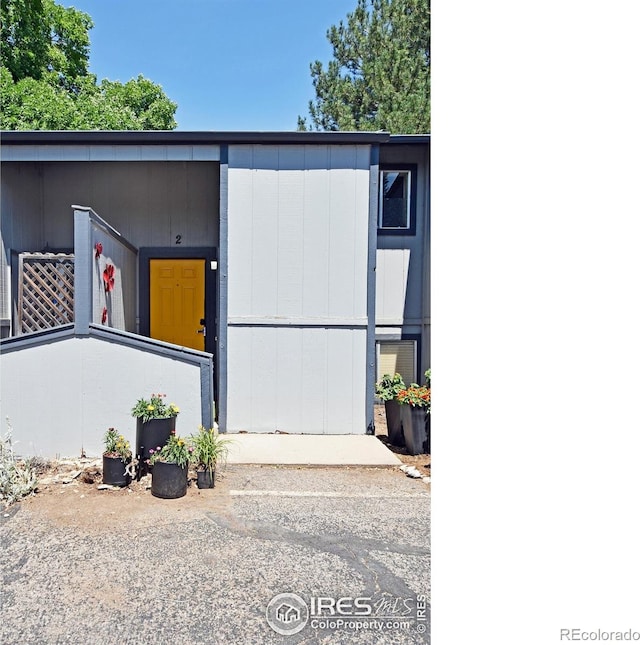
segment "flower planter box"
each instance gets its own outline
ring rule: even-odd
[[[198,489],[214,488],[215,484],[215,469],[209,472],[209,469],[204,469],[206,470],[196,472],[197,476],[197,485]]]
[[[176,417],[169,417],[171,418],[154,419],[144,422],[139,417],[137,420],[136,445],[136,454],[139,460],[138,473],[138,477],[151,471],[147,461],[150,456],[149,450],[164,446],[168,440],[172,432],[175,432],[176,421]]]
[[[186,465],[182,467],[175,463],[169,463],[160,461],[156,461],[153,468],[152,479],[151,492],[153,496],[165,499],[175,499],[186,495],[187,489],[187,478],[188,468]]]
[[[422,454],[430,454],[430,414],[426,408],[416,407],[407,404],[400,406],[400,410],[402,427],[406,448],[409,454],[413,455]]]
[[[120,457],[110,457],[103,455],[103,483],[115,486],[123,487],[129,485],[131,481],[131,476],[127,473],[126,468],[130,461],[130,460],[125,463]]]
[[[403,437],[400,413],[400,404],[395,400],[389,400],[384,402],[387,426],[388,442],[395,446],[404,446],[405,442]]]

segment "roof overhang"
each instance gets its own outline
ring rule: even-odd
[[[0,144],[8,145],[178,145],[253,144],[414,144],[424,144],[430,141],[430,134],[408,135],[394,135],[386,132],[318,132],[282,131],[174,131],[0,131]]]

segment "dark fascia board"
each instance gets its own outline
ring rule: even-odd
[[[88,336],[157,354],[192,364],[203,364],[207,365],[214,359],[212,354],[164,342],[123,331],[99,325],[90,324]],[[73,324],[66,325],[3,339],[0,343],[1,353],[5,353],[75,337],[87,337],[77,335]]]
[[[59,326],[16,336],[13,336],[0,340],[0,354],[4,354],[25,348],[31,347],[67,339],[73,337],[75,333],[74,323],[71,323]]]
[[[213,359],[213,355],[210,353],[172,344],[120,330],[90,323],[89,328],[89,336],[93,337],[164,356],[192,364],[209,364]]]
[[[430,134],[416,134],[414,135],[400,134],[398,135],[390,135],[389,140],[387,143],[392,144],[406,145],[409,144],[430,144]]]
[[[118,145],[173,145],[252,144],[385,144],[389,143],[416,144],[424,144],[430,140],[430,135],[392,135],[386,132],[314,132],[286,131],[282,132],[260,131],[255,132],[213,131],[1,131],[0,136],[0,143],[7,145]]]

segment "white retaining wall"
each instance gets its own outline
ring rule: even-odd
[[[13,430],[14,448],[22,456],[63,457],[79,457],[84,449],[87,456],[100,456],[103,450],[102,437],[109,427],[116,427],[135,446],[136,421],[129,412],[140,397],[149,398],[151,393],[167,393],[167,402],[173,402],[180,407],[176,429],[178,434],[185,435],[196,431],[201,421],[201,395],[200,366],[97,338],[68,338],[4,353],[0,357],[0,388],[1,434],[5,435],[8,418]]]

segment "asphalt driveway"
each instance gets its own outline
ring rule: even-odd
[[[351,467],[335,468],[294,468],[230,465],[211,492],[191,488],[184,499],[159,501],[148,492],[98,491],[90,484],[57,485],[0,515],[1,586],[0,591],[0,642],[40,644],[191,643],[429,643],[430,619],[430,491],[424,482],[407,478],[397,469]]]

